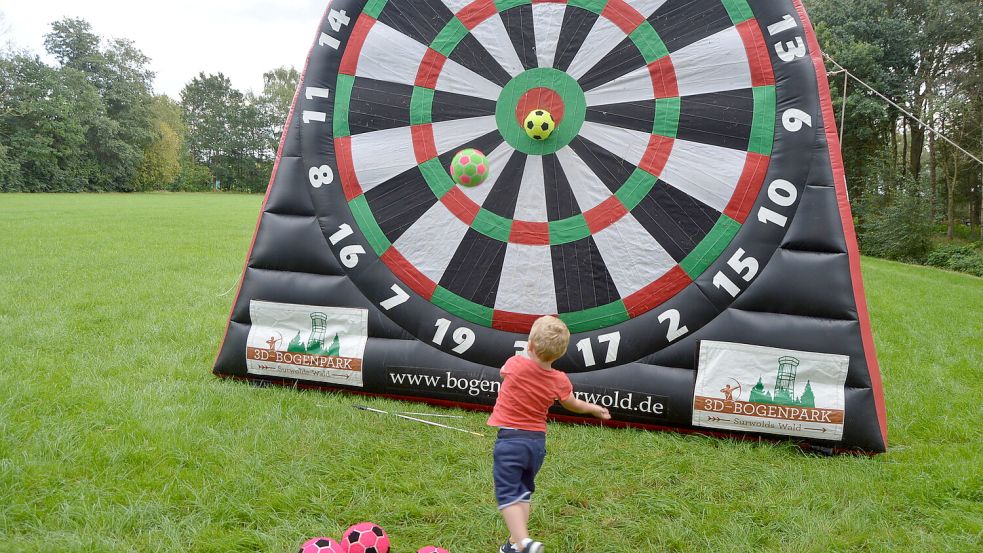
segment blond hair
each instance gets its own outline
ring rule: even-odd
[[[561,357],[565,354],[569,344],[570,332],[564,322],[553,316],[539,317],[533,324],[529,336],[529,343],[536,356],[542,361],[549,363]]]

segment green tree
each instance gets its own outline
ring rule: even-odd
[[[269,136],[270,144],[269,149],[275,153],[278,148],[280,139],[293,101],[300,78],[298,71],[292,67],[279,67],[263,74],[264,84],[263,93],[257,100]]]
[[[151,120],[152,87],[153,73],[147,67],[149,59],[128,40],[116,39],[105,44],[85,20],[67,18],[52,24],[52,31],[45,36],[45,49],[58,60],[61,69],[74,72],[97,91],[99,101],[94,103],[99,114],[87,127],[87,146],[100,168],[91,175],[90,188],[108,190],[134,190],[134,180],[146,148],[154,138],[154,125]]]
[[[93,125],[110,124],[101,108],[98,92],[77,70],[66,68],[59,70],[44,64],[38,56],[21,53],[0,59],[0,133],[5,149],[0,191],[70,191],[91,190],[100,166],[88,149],[88,137]]]
[[[152,142],[145,147],[143,159],[136,176],[137,190],[173,189],[177,188],[177,182],[182,173],[181,161],[184,153],[184,128],[180,106],[173,100],[166,96],[158,96],[153,99],[150,110],[152,115],[154,130]]]
[[[224,189],[259,191],[265,189],[272,165],[268,131],[262,112],[255,99],[233,88],[229,79],[220,73],[216,75],[206,75],[202,73],[184,87],[181,93],[181,104],[187,131],[187,141],[192,157],[200,163],[206,165],[223,184]]]

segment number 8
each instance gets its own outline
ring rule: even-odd
[[[323,185],[332,183],[334,178],[334,174],[330,166],[327,165],[323,165],[319,167],[312,167],[309,172],[309,181],[314,188],[321,188]]]

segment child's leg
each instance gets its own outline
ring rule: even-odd
[[[528,538],[528,515],[529,517],[528,503],[520,502],[501,509],[502,516],[511,534],[510,541],[514,544],[521,544],[524,539]]]

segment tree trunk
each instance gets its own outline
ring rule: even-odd
[[[934,133],[930,133],[928,138],[929,144],[929,177],[930,199],[930,221],[933,226],[935,224],[937,215],[937,188],[936,165],[935,138]]]
[[[953,157],[953,171],[951,179],[948,180],[947,187],[947,237],[950,241],[954,238],[955,218],[955,191],[958,180],[958,175],[959,161],[955,156],[959,154],[956,152]]]
[[[925,129],[918,122],[913,122],[911,132],[910,170],[911,177],[918,179],[920,175],[922,155],[925,144]]]
[[[981,198],[980,194],[974,194],[970,202],[970,236],[974,236],[977,228],[981,227]],[[977,191],[980,187],[979,183],[973,188]]]
[[[907,164],[909,143],[908,138],[908,121],[907,117],[902,117],[902,153],[901,157],[902,175],[907,177],[908,173],[908,168]]]
[[[889,186],[887,191],[887,195],[890,196],[892,191],[897,187],[898,163],[898,148],[897,125],[897,120],[896,118],[892,120],[891,129],[891,141],[892,145],[891,166],[891,174],[888,180]]]

